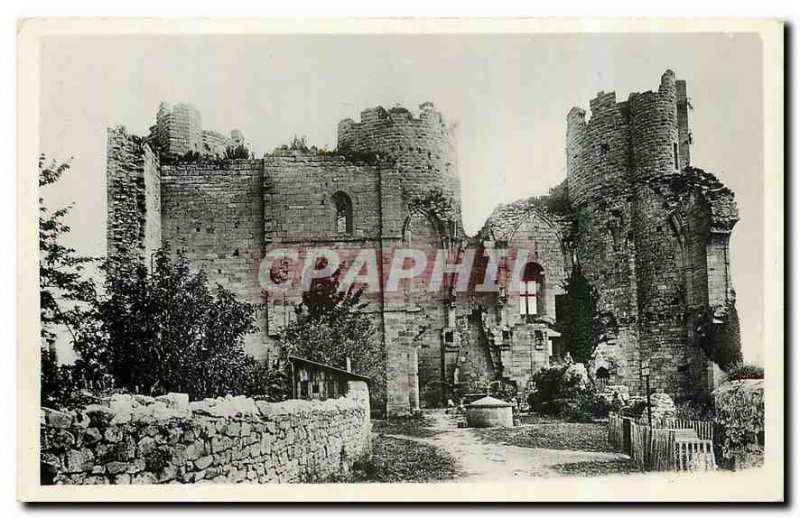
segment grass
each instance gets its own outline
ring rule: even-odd
[[[551,466],[550,469],[562,475],[569,476],[598,476],[616,474],[622,474],[641,473],[641,471],[631,459],[616,459],[618,460],[598,461],[589,461],[555,465]]]
[[[401,418],[402,417],[380,420],[373,420],[372,432],[379,434],[385,434],[404,435],[412,437],[426,438],[434,436],[442,432],[428,428],[432,425],[430,418],[424,415]]]
[[[429,482],[444,481],[454,479],[458,474],[457,465],[454,459],[446,452],[436,447],[409,440],[380,436],[373,437],[373,455],[370,461],[354,466],[353,473],[348,482]]]
[[[483,442],[492,443],[503,443],[521,447],[566,450],[604,452],[610,452],[614,451],[607,439],[607,429],[603,424],[593,423],[549,422],[511,428],[474,429]]]

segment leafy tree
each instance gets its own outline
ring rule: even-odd
[[[239,145],[227,147],[225,151],[225,158],[230,159],[247,159],[251,158],[250,152],[244,145],[240,144]]]
[[[297,318],[285,328],[281,338],[283,350],[287,353],[339,368],[346,368],[346,358],[351,358],[351,370],[371,378],[370,392],[375,401],[382,402],[385,394],[385,357],[377,331],[369,316],[363,313],[366,303],[361,301],[362,290],[340,290],[337,279],[321,279],[314,282],[309,290],[303,293],[302,302],[296,309]]]
[[[192,273],[185,258],[179,252],[176,259],[171,259],[168,250],[160,250],[155,254],[151,271],[142,263],[107,268],[106,294],[97,300],[94,307],[98,328],[80,343],[79,352],[85,364],[97,366],[101,372],[91,372],[94,376],[105,373],[112,377],[116,386],[133,392],[156,395],[172,391],[188,393],[191,399],[243,393],[249,372],[258,367],[244,355],[243,337],[254,330],[254,305],[237,301],[232,293],[219,286],[211,291],[204,272]]]
[[[62,237],[70,231],[70,227],[64,223],[64,217],[71,211],[72,205],[53,211],[48,210],[44,204],[44,200],[40,196],[39,231],[40,316],[41,324],[41,337],[44,343],[55,339],[55,330],[60,326],[65,326],[75,338],[86,310],[83,304],[92,300],[95,292],[95,286],[93,280],[84,276],[84,268],[94,259],[77,255],[76,250],[63,244]],[[69,169],[69,162],[45,164],[45,155],[39,157],[39,189],[57,182]]]
[[[290,145],[289,146],[289,150],[296,150],[304,152],[310,151],[307,144],[307,139],[305,135],[299,137],[296,135],[294,135]]]
[[[75,386],[70,366],[58,366],[56,354],[51,348],[59,328],[68,330],[74,342],[82,333],[90,310],[87,305],[94,298],[95,288],[93,279],[85,277],[84,268],[92,262],[92,258],[77,255],[76,250],[63,244],[62,239],[71,229],[63,220],[71,209],[72,205],[53,211],[48,210],[41,195],[39,201],[39,251],[41,350],[40,379],[40,404],[47,406],[65,406],[75,391]],[[69,161],[58,164],[54,161],[47,163],[44,155],[40,155],[38,163],[39,185],[40,189],[55,183],[70,169]]]
[[[598,334],[597,295],[595,290],[582,273],[580,265],[575,265],[564,285],[565,293],[562,300],[563,310],[558,326],[563,341],[567,350],[576,362],[586,363],[590,360]]]

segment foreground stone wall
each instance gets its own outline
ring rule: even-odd
[[[293,400],[277,403],[256,401],[242,396],[212,399],[189,403],[186,395],[174,394],[153,398],[144,396],[116,395],[104,405],[91,405],[73,414],[44,409],[41,430],[42,479],[44,483],[69,484],[149,484],[211,482],[226,483],[255,483],[323,481],[347,475],[355,462],[367,459],[371,455],[369,396],[364,382],[351,382],[348,396],[334,400],[320,401]]]

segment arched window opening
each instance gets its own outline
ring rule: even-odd
[[[353,231],[352,218],[353,220],[352,207],[352,203],[350,197],[346,194],[342,192],[338,192],[333,195],[333,200],[336,212],[335,222],[336,232],[338,234],[351,234]]]
[[[544,269],[537,263],[527,263],[523,271],[519,289],[520,297],[520,315],[529,320],[544,313],[543,299]]]

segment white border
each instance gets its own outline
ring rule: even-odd
[[[739,474],[675,475],[652,474],[624,477],[547,479],[524,483],[478,484],[449,483],[441,484],[367,485],[214,485],[38,487],[38,414],[37,379],[38,349],[21,344],[38,344],[38,307],[36,235],[37,193],[34,174],[18,175],[18,278],[18,465],[18,498],[23,500],[140,501],[332,501],[557,501],[640,500],[729,501],[780,500],[783,487],[783,92],[783,37],[781,25],[774,21],[707,19],[596,19],[572,18],[550,19],[397,19],[280,20],[160,19],[139,20],[99,19],[26,20],[18,25],[18,171],[33,171],[38,150],[38,41],[43,34],[85,33],[100,34],[174,32],[197,34],[242,32],[299,33],[391,33],[586,32],[760,32],[764,42],[765,234],[765,331],[767,384],[767,458],[764,470]]]

